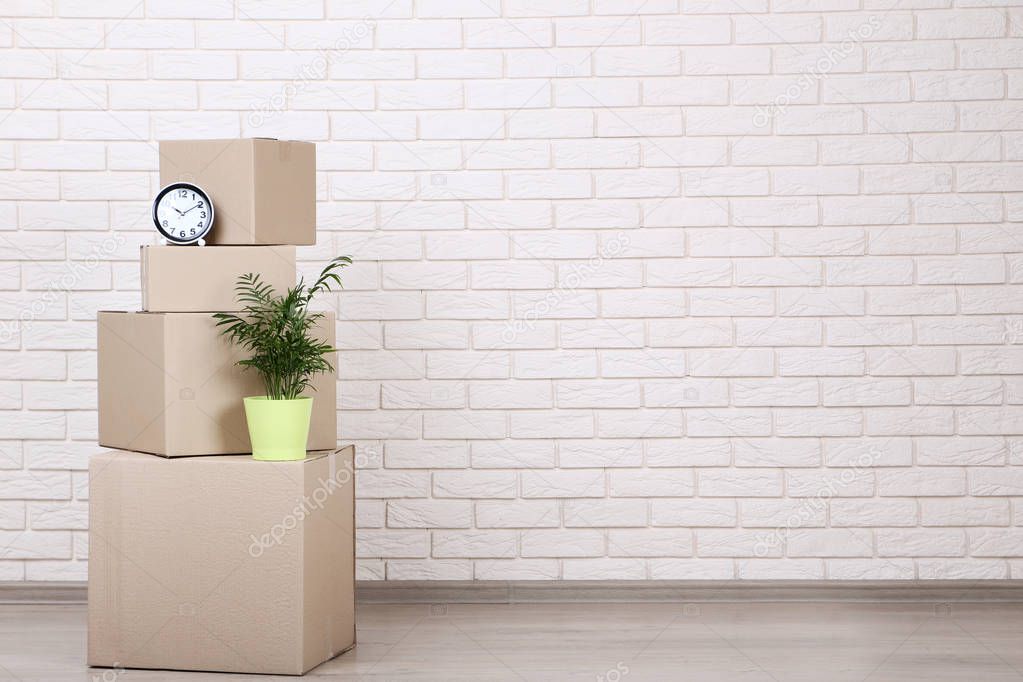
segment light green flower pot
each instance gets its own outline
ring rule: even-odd
[[[243,398],[254,459],[272,461],[303,460],[306,455],[306,447],[310,425],[313,397],[304,397],[288,400],[275,400],[262,396]]]

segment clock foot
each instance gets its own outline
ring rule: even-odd
[[[201,238],[197,241],[198,246],[205,246],[206,244],[205,240]]]

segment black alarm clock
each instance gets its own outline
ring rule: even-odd
[[[152,214],[155,225],[162,236],[171,244],[205,244],[205,237],[212,228],[214,220],[214,207],[207,193],[197,185],[186,182],[175,182],[161,189],[153,203]]]

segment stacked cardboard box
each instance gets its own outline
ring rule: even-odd
[[[99,444],[118,449],[90,461],[89,665],[298,675],[354,645],[353,447],[336,450],[336,375],[320,374],[312,381],[313,411],[306,460],[291,462],[256,462],[252,457],[242,398],[265,393],[258,376],[235,365],[242,352],[217,332],[212,312],[241,310],[233,291],[239,275],[254,271],[281,293],[296,281],[295,246],[315,243],[315,160],[313,144],[265,139],[168,142],[160,145],[160,186],[181,180],[203,186],[216,208],[216,220],[204,246],[146,246],[141,250],[142,312],[100,312],[98,320]],[[334,315],[329,313],[317,331],[322,339],[334,345]]]

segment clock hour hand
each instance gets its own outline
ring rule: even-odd
[[[171,208],[177,212],[178,214],[183,216],[185,214],[175,207],[172,206]]]

